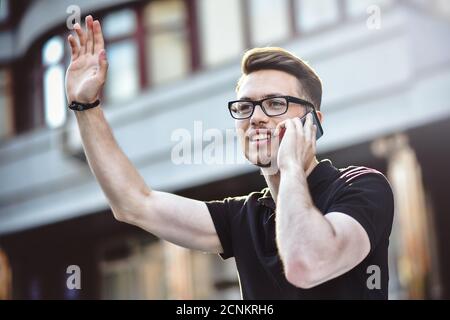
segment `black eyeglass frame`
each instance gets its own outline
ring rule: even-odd
[[[255,101],[249,100],[234,100],[228,102],[228,107],[231,117],[237,120],[243,120],[248,119],[252,116],[257,105],[261,106],[261,110],[269,117],[279,116],[284,114],[288,112],[290,102],[294,103],[311,108],[315,111],[314,105],[310,102],[296,97],[290,96],[272,96],[259,100]],[[279,114],[273,115],[269,115],[266,111],[262,104],[265,100],[275,99],[278,98],[285,98],[287,103],[285,111]],[[251,113],[247,116],[243,118],[236,118],[233,114],[231,109],[232,105],[237,102],[243,102],[252,103],[253,107]]]

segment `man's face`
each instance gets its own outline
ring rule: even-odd
[[[290,102],[287,112],[278,116],[268,117],[262,110],[260,105],[256,106],[253,114],[249,119],[235,120],[235,124],[238,136],[246,157],[252,163],[262,167],[269,166],[276,157],[278,150],[279,140],[271,139],[271,135],[275,129],[278,123],[289,118],[302,117],[306,111],[306,107]],[[272,95],[287,96],[294,96],[305,100],[309,100],[302,92],[299,82],[297,78],[285,72],[274,70],[261,70],[247,74],[241,83],[237,95],[237,99],[260,100]]]

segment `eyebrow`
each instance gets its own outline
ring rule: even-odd
[[[277,93],[273,93],[271,94],[267,94],[263,96],[262,95],[262,99],[275,97],[280,96],[286,96],[285,94]],[[252,98],[244,96],[245,97],[242,97],[238,100],[253,100]]]

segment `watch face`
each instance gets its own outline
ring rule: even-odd
[[[72,102],[69,106],[70,109],[78,111],[82,111],[83,110],[83,106],[74,102]]]

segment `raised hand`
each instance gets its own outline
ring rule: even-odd
[[[73,26],[77,36],[78,40],[71,34],[67,37],[71,48],[71,62],[67,70],[65,83],[68,102],[76,101],[82,103],[91,103],[98,99],[102,88],[106,80],[108,64],[104,47],[104,42],[100,22],[95,20],[89,14],[85,19],[86,30],[83,30],[78,23]]]

